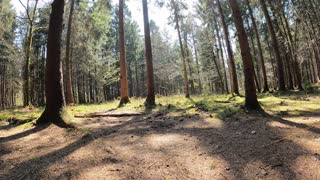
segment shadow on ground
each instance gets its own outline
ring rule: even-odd
[[[83,135],[73,142],[62,148],[17,164],[11,169],[1,172],[1,179],[35,179],[48,176],[47,170],[50,166],[59,162],[79,149],[90,146],[92,142],[99,140],[106,142],[112,141],[113,138],[130,137],[138,137],[131,143],[124,141],[123,146],[131,147],[132,153],[141,158],[143,155],[140,148],[136,148],[139,143],[144,139],[143,149],[147,149],[153,153],[164,155],[160,157],[171,158],[167,161],[176,161],[176,165],[170,165],[170,168],[178,168],[183,169],[184,176],[178,171],[166,176],[170,179],[182,177],[189,179],[288,179],[315,179],[320,177],[320,173],[314,173],[318,170],[311,169],[300,172],[296,166],[299,161],[300,157],[311,157],[318,158],[311,162],[304,162],[305,167],[311,167],[317,164],[320,164],[319,155],[295,142],[287,138],[281,127],[272,126],[270,122],[276,122],[286,125],[286,129],[300,129],[306,131],[307,135],[320,136],[320,129],[315,126],[297,123],[281,118],[269,115],[256,113],[250,114],[239,112],[231,117],[224,119],[212,120],[210,113],[202,112],[203,111],[189,115],[184,109],[175,114],[171,114],[169,106],[169,110],[128,118],[127,121],[106,128],[102,128]],[[186,138],[181,141],[189,141],[185,139],[192,138],[197,140],[190,142],[190,146],[174,151],[164,145],[161,150],[153,148],[145,139],[151,135],[161,137],[165,135],[178,135]],[[121,162],[128,163],[138,163],[132,165],[130,170],[122,169],[120,173],[122,174],[120,179],[150,179],[149,175],[153,170],[152,163],[146,167],[133,159],[122,159]],[[202,158],[201,155],[207,158],[216,157],[220,158],[224,165],[217,164],[208,169],[209,164],[194,164],[194,167],[199,166],[203,166],[203,173],[208,177],[204,177],[195,170],[182,162],[186,161],[192,164],[193,159]],[[69,163],[57,178],[78,179],[73,174],[78,174],[90,167],[83,165],[74,165],[79,167],[69,171],[66,170],[73,164]],[[0,142],[3,147],[6,143],[17,139],[22,138],[45,129],[47,127],[38,128],[7,137],[0,138]],[[114,160],[104,161],[100,160],[91,166],[99,166],[105,163],[120,163],[120,160]],[[180,156],[190,150],[193,153],[188,157],[184,157],[182,161]],[[161,173],[153,179],[160,179]],[[149,171],[140,170],[147,167]],[[177,151],[181,151],[181,154],[177,153]]]

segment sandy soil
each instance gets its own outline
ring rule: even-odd
[[[229,119],[223,121],[215,120],[211,114],[203,112],[193,115],[186,115],[185,111],[173,113],[163,111],[152,114],[122,117],[104,117],[88,118],[78,126],[83,130],[69,130],[61,129],[53,125],[26,129],[10,127],[3,122],[0,126],[0,179],[12,180],[27,179],[101,179],[112,180],[141,179],[166,180],[177,179],[222,180],[243,179],[316,180],[320,179],[320,117],[316,115],[310,115],[303,117],[289,117],[283,118],[253,114],[240,113]]]

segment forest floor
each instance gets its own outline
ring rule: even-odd
[[[259,100],[266,113],[247,112],[242,109],[243,98],[238,97],[230,100],[228,96],[216,96],[194,97],[186,99],[181,96],[161,97],[156,100],[160,104],[152,111],[144,111],[142,99],[132,99],[132,103],[125,107],[118,109],[113,109],[118,102],[96,105],[84,105],[69,107],[71,113],[77,117],[74,121],[79,130],[61,129],[53,125],[38,127],[32,126],[30,121],[37,117],[43,109],[15,109],[0,111],[0,168],[0,179],[105,179],[109,180],[118,179],[145,179],[166,180],[177,179],[181,180],[190,179],[227,180],[236,179],[291,179],[316,180],[320,179],[320,98],[316,93],[310,94],[293,92],[285,95],[275,94],[269,94],[259,95]]]

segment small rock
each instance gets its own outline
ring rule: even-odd
[[[230,169],[230,167],[226,167],[225,170],[229,171]]]
[[[15,166],[13,165],[11,165],[10,168],[11,169],[15,168]]]
[[[268,172],[264,170],[263,169],[261,173],[263,176],[267,176],[268,174]]]
[[[251,134],[256,134],[256,131],[251,131]]]

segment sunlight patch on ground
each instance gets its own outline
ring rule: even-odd
[[[320,179],[320,159],[314,156],[305,156],[305,155],[297,158],[293,164],[291,166],[292,171],[296,172],[296,179],[305,179],[316,180]],[[312,171],[312,173],[311,174],[310,169],[317,169],[316,171]]]
[[[145,138],[146,142],[148,142],[151,147],[156,148],[160,148],[169,147],[173,146],[173,147],[178,145],[186,142],[184,142],[185,136],[177,134],[164,134],[160,135],[151,135]]]
[[[314,154],[318,154],[320,161],[320,135],[316,136],[310,135],[312,136],[305,137],[301,137],[298,135],[297,135],[298,137],[292,139],[293,143],[294,142],[300,146],[307,150],[311,153]]]
[[[270,166],[260,160],[254,160],[249,162],[243,167],[242,172],[243,175],[242,179],[272,179],[276,178],[277,179],[285,179],[281,173],[282,172],[277,171],[277,169],[275,168],[270,168]],[[271,177],[269,176],[272,175]]]

